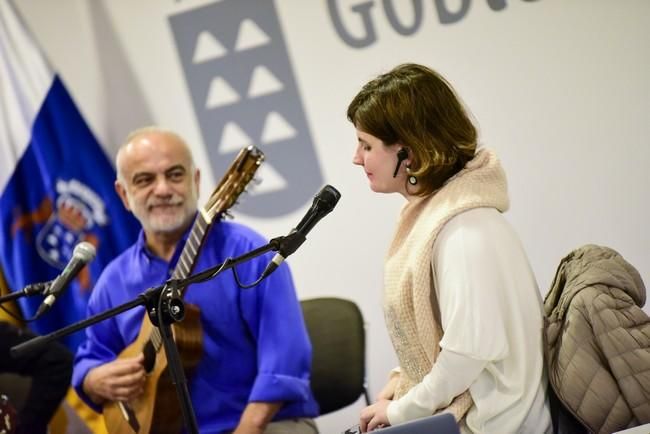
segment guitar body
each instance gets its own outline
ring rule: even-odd
[[[183,427],[183,420],[175,387],[171,382],[165,350],[155,351],[146,349],[153,327],[146,313],[139,334],[135,341],[120,353],[119,358],[134,357],[144,352],[145,357],[145,366],[147,370],[147,378],[144,388],[144,393],[139,397],[124,403],[111,402],[104,405],[103,413],[107,430],[110,434],[129,434],[134,433],[143,434],[147,433],[176,434],[180,433]],[[174,338],[183,366],[186,377],[190,378],[201,359],[202,351],[202,331],[199,308],[195,305],[185,304],[185,319],[172,325]]]

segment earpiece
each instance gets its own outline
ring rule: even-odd
[[[408,158],[408,152],[406,148],[402,147],[397,153],[397,157],[398,159],[396,167],[394,173],[393,177],[395,178],[396,177],[399,170],[399,168],[402,162]]]

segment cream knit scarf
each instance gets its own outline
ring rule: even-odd
[[[495,154],[488,149],[480,149],[463,170],[447,181],[441,189],[429,196],[412,200],[402,209],[397,228],[387,256],[385,265],[384,312],[387,327],[400,364],[401,372],[394,399],[401,397],[428,374],[440,351],[439,344],[443,334],[437,298],[432,277],[431,262],[434,240],[445,223],[454,216],[467,210],[480,207],[492,207],[504,212],[509,205],[505,175]],[[451,412],[459,422],[472,405],[471,395],[466,391],[454,399],[445,410]]]

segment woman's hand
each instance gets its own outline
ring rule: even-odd
[[[389,380],[382,389],[377,396],[377,401],[384,400],[392,400],[399,380],[399,374],[393,374]]]
[[[360,428],[363,433],[371,431],[377,428],[381,428],[390,424],[387,417],[387,408],[391,401],[387,399],[381,399],[374,404],[369,406],[362,410],[360,418]]]

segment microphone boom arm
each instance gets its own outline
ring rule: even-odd
[[[29,353],[35,348],[104,320],[141,305],[150,306],[157,306],[156,299],[160,297],[164,289],[171,285],[179,289],[194,283],[202,282],[215,277],[223,271],[270,251],[277,251],[285,237],[278,237],[271,240],[267,244],[235,258],[229,258],[222,263],[199,273],[190,276],[185,279],[171,279],[159,286],[150,288],[137,296],[132,300],[98,314],[45,335],[39,336],[11,348],[11,356],[16,357]],[[21,293],[13,298],[21,297]]]

